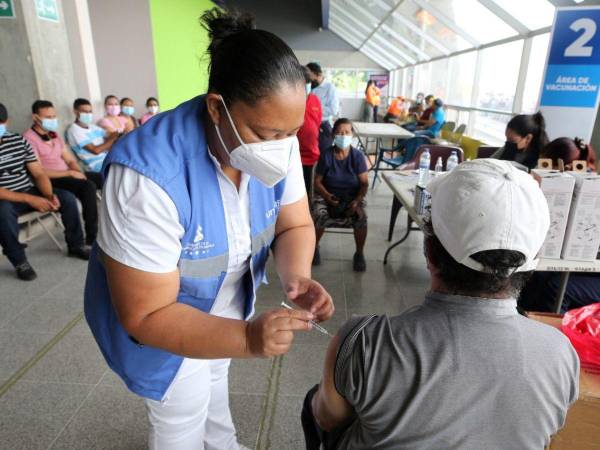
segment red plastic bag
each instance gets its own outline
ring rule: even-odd
[[[569,311],[564,315],[561,328],[563,332],[570,340],[578,354],[582,364],[591,365],[600,369],[600,303],[595,303],[590,305]]]

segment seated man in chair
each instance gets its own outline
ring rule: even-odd
[[[19,230],[18,219],[19,215],[36,210],[42,212],[59,211],[65,229],[65,237],[68,247],[68,255],[85,260],[89,259],[89,250],[84,245],[84,238],[75,196],[66,190],[53,189],[52,185],[28,142],[18,134],[7,132],[8,113],[4,105],[0,104],[0,245],[4,253],[15,268],[18,278],[27,281],[34,280],[37,276],[27,259],[25,253],[25,246],[18,241]]]
[[[546,200],[535,180],[506,161],[483,159],[463,163],[447,174],[431,181],[427,187],[432,197],[431,218],[426,220],[424,249],[431,278],[431,290],[421,305],[396,316],[355,317],[346,323],[332,340],[327,351],[322,383],[310,391],[305,400],[302,416],[308,450],[324,445],[325,449],[540,449],[548,447],[551,438],[564,424],[568,408],[578,397],[579,359],[569,341],[559,330],[519,315],[515,298],[537,263],[536,256],[542,246],[550,221]]]
[[[358,150],[351,146],[353,131],[351,121],[345,118],[341,118],[336,121],[333,128],[334,140],[334,145],[321,154],[316,170],[313,215],[316,232],[316,245],[313,265],[320,265],[320,256],[318,244],[326,229],[330,227],[353,227],[356,249],[353,259],[353,267],[355,271],[362,272],[366,270],[366,263],[363,252],[367,234],[367,217],[365,211],[366,202],[364,198],[368,190],[368,184],[367,167],[364,155]]]

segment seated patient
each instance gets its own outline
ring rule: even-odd
[[[573,161],[580,160],[586,162],[588,169],[595,170],[595,166],[590,149],[582,140],[576,138],[574,140],[566,137],[562,137],[553,140],[540,151],[540,158],[548,158],[553,160],[553,168],[558,169],[558,160],[562,159],[565,165],[566,170],[573,170]]]
[[[54,189],[48,177],[44,171],[28,141],[18,134],[7,131],[8,113],[4,105],[0,103],[0,245],[3,253],[14,267],[18,278],[25,281],[32,281],[38,276],[28,261],[25,252],[26,245],[19,242],[19,228],[18,219],[20,215],[33,211],[48,212],[59,212],[65,229],[64,235],[68,246],[68,255],[85,260],[89,259],[89,250],[85,246],[76,199],[74,195],[64,189]],[[45,121],[46,128],[54,128],[53,121]]]
[[[93,123],[93,115],[91,103],[87,99],[79,98],[74,101],[73,109],[75,116],[75,122],[69,126],[66,133],[68,142],[74,152],[85,166],[88,171],[95,172],[100,172],[107,153],[119,136],[118,131],[108,132]]]
[[[28,141],[54,188],[63,189],[72,193],[78,198],[82,206],[82,213],[85,223],[86,245],[92,245],[96,238],[98,223],[96,190],[102,188],[103,181],[101,173],[87,171],[83,173],[73,155],[67,148],[64,142],[56,132],[58,125],[55,109],[51,102],[43,100],[37,100],[32,107],[32,114],[33,124],[31,128],[24,132],[23,137]]]
[[[579,359],[568,339],[558,330],[517,314],[515,298],[536,263],[535,259],[549,227],[549,213],[544,196],[534,179],[505,161],[483,159],[463,163],[451,172],[430,182],[428,189],[432,194],[431,218],[427,220],[424,249],[431,278],[431,290],[421,305],[396,316],[355,317],[348,321],[331,341],[327,352],[322,383],[307,394],[302,415],[308,449],[317,449],[321,439],[326,449],[543,449],[564,423],[568,408],[578,397]]]
[[[364,246],[367,234],[367,216],[365,210],[366,203],[364,198],[368,190],[368,173],[364,155],[358,150],[351,146],[353,131],[351,121],[345,118],[341,118],[336,121],[333,128],[334,140],[334,145],[321,154],[316,169],[316,175],[314,183],[315,193],[313,211],[316,233],[316,245],[313,265],[320,265],[320,256],[318,244],[327,227],[353,227],[356,249],[353,259],[353,267],[355,271],[362,272],[366,270],[366,263],[363,253]]]

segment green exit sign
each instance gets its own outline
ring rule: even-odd
[[[38,18],[55,22],[59,22],[58,9],[57,0],[35,0],[36,10]]]
[[[0,18],[15,18],[13,0],[0,0]]]

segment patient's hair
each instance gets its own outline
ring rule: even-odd
[[[483,265],[486,271],[484,272],[477,271],[457,262],[446,250],[435,234],[431,223],[427,222],[425,228],[425,249],[427,257],[432,265],[437,269],[437,274],[444,286],[450,293],[455,294],[476,297],[486,297],[504,292],[508,296],[517,297],[532,274],[532,272],[515,272],[525,261],[525,257],[521,252],[509,250],[489,250],[476,253],[470,257]]]

